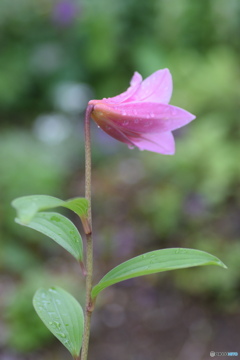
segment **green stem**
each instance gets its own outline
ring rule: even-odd
[[[85,319],[83,339],[82,349],[81,356],[81,360],[87,360],[88,354],[88,347],[89,343],[90,331],[91,317],[93,309],[93,305],[91,296],[93,273],[93,250],[92,233],[88,233],[86,236],[86,294],[85,315]],[[91,144],[90,127],[90,123],[91,113],[93,109],[93,106],[88,106],[86,111],[85,120],[85,197],[89,202],[88,221],[92,230],[91,200]]]

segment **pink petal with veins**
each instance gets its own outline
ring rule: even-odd
[[[146,150],[158,153],[169,155],[173,155],[175,152],[175,143],[174,138],[171,132],[162,132],[164,133],[145,134],[144,136],[137,139],[131,138],[132,143],[136,146],[141,150]]]
[[[142,82],[139,88],[132,96],[127,99],[127,101],[137,101],[165,103],[168,104],[172,95],[172,87],[173,89],[172,81],[172,77],[170,72],[167,68],[162,70],[158,70],[143,81]]]
[[[116,125],[134,132],[145,133],[172,131],[187,124],[195,118],[195,116],[183,109],[170,105],[154,103],[145,103],[141,102],[129,103],[127,102],[119,104],[103,104],[99,101],[94,107],[93,113],[106,114],[108,119]]]
[[[137,134],[135,134],[123,131],[117,126],[114,125],[114,123],[102,123],[99,126],[102,130],[115,139],[126,144],[133,146],[135,145],[131,140],[129,136],[129,135],[133,136]]]

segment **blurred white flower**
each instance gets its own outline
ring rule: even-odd
[[[67,139],[70,135],[72,131],[72,127],[71,123],[67,117],[61,114],[44,114],[46,115],[41,115],[37,117],[34,123],[33,131],[37,137],[42,141],[49,144],[58,144],[63,141]]]
[[[84,111],[86,107],[88,102],[92,96],[92,92],[90,87],[86,84],[82,83],[70,82],[66,82],[56,86],[53,92],[53,102],[55,106],[60,110],[69,113],[75,114]]]

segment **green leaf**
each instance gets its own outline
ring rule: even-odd
[[[53,287],[46,290],[46,289],[41,288],[37,290],[34,296],[33,301],[34,308],[41,319],[46,326],[61,343],[67,348],[74,358],[75,358],[79,355],[82,343],[82,338],[84,326],[84,318],[82,308],[75,298],[63,289],[57,287]]]
[[[226,266],[216,257],[203,251],[191,249],[177,248],[169,248],[171,249],[156,250],[133,258],[119,265],[106,274],[93,289],[91,294],[93,299],[105,288],[119,282],[132,278],[144,275],[166,271],[197,266],[212,265],[217,265],[226,268]]]
[[[52,239],[60,245],[66,250],[74,256],[77,260],[82,261],[83,259],[83,251],[82,238],[74,224],[68,219],[64,216],[60,214],[52,212],[41,212],[36,214],[28,224],[24,224],[18,219],[15,221],[20,224],[36,230],[44,234]]]
[[[63,206],[71,210],[81,217],[81,216],[86,215],[87,215],[88,207],[88,203],[87,199],[83,198],[75,198],[73,199],[72,199],[65,201]]]
[[[61,200],[54,197],[49,196],[45,195],[30,195],[32,196],[27,196],[18,198],[12,201],[12,205],[17,211],[17,215],[20,221],[25,224],[29,223],[38,211],[44,210],[61,206],[63,205],[64,201]]]
[[[17,215],[21,223],[28,224],[35,215],[36,213],[40,211],[57,207],[65,207],[73,211],[80,216],[86,216],[88,208],[88,203],[87,199],[83,198],[76,198],[65,201],[59,199],[51,196],[43,195],[33,195],[29,196],[26,196],[18,198],[12,201],[12,205],[17,211]]]

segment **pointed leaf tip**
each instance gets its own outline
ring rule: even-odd
[[[74,358],[78,358],[82,343],[82,339],[84,324],[84,318],[82,308],[75,298],[63,289],[56,287],[52,287],[46,290],[42,288],[38,289],[34,295],[33,302],[34,307],[39,317],[56,338],[67,348]]]

